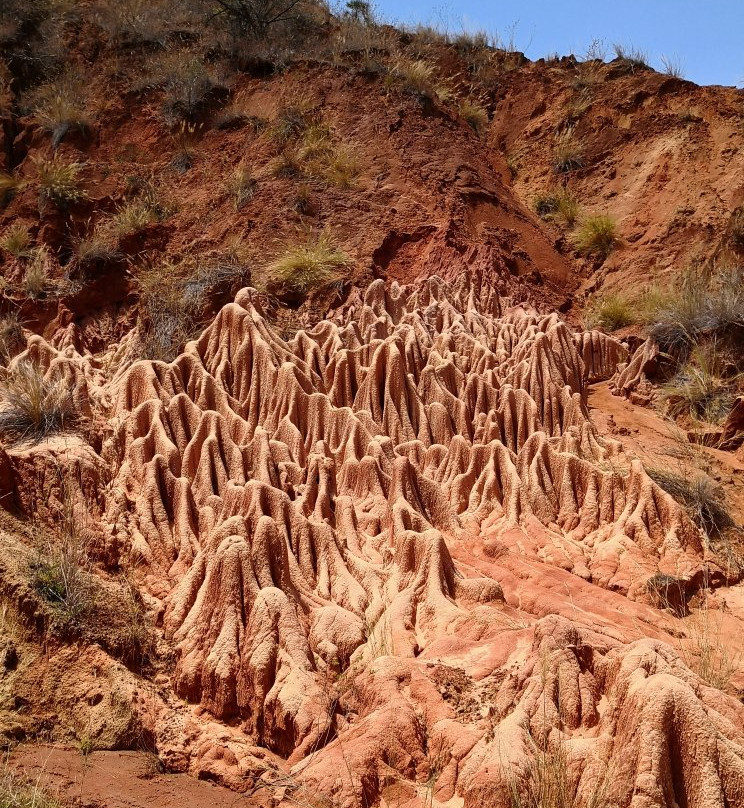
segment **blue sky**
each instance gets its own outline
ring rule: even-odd
[[[405,24],[426,23],[455,32],[482,29],[508,40],[512,34],[516,47],[534,59],[556,52],[562,55],[570,53],[583,54],[593,39],[603,39],[610,55],[615,42],[644,51],[653,67],[659,67],[662,54],[681,64],[685,77],[700,84],[743,85],[744,81],[744,0],[521,0],[463,0],[445,5],[439,0],[378,0],[372,4],[383,20]]]

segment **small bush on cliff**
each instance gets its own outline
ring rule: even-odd
[[[0,384],[0,431],[17,441],[29,440],[40,441],[57,432],[76,427],[80,424],[80,418],[66,384],[60,379],[47,378],[36,364],[26,360],[15,365]]]
[[[394,66],[392,74],[402,85],[405,91],[427,98],[432,98],[434,94],[433,82],[435,70],[432,64],[422,59],[416,60],[401,60]]]
[[[289,246],[267,266],[266,271],[272,283],[276,283],[291,293],[305,295],[331,283],[339,278],[340,271],[352,264],[351,259],[335,245],[329,233],[325,232],[314,238],[310,238],[305,244]]]
[[[605,258],[621,243],[617,231],[617,226],[615,222],[610,216],[603,214],[598,214],[585,217],[576,235],[576,247],[583,254]]]

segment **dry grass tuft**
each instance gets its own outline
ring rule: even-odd
[[[0,171],[0,205],[5,204],[14,193],[14,192],[20,188],[21,182],[9,173]]]
[[[585,316],[587,327],[600,327],[611,333],[635,322],[635,307],[625,296],[618,294],[610,294],[593,300],[586,309]]]
[[[3,772],[0,776],[0,808],[63,808],[63,803],[43,789],[39,781],[33,782],[10,769],[6,762]]]
[[[330,284],[339,279],[340,271],[352,265],[352,260],[334,244],[329,232],[325,232],[316,237],[308,239],[305,244],[289,246],[265,268],[271,283],[278,285],[288,292],[303,296]]]
[[[225,186],[228,193],[232,199],[236,210],[240,210],[254,196],[257,185],[257,181],[252,175],[250,168],[242,164],[237,166],[225,182]]]
[[[575,135],[573,127],[567,127],[556,137],[554,146],[553,165],[555,171],[559,173],[566,173],[584,167],[586,163],[581,145]]]
[[[29,298],[37,299],[43,296],[47,288],[49,279],[47,269],[49,258],[49,254],[46,246],[42,246],[35,249],[25,271],[23,283],[25,291]]]
[[[647,468],[646,470],[651,479],[686,509],[692,519],[704,533],[709,540],[720,537],[727,531],[737,526],[727,506],[722,489],[710,477],[702,473],[689,477],[668,470],[656,468]]]
[[[460,116],[476,133],[480,134],[485,131],[488,125],[488,113],[485,107],[476,100],[467,99],[459,105],[458,110]]]
[[[710,686],[723,691],[729,690],[733,676],[737,673],[740,667],[740,655],[731,653],[722,634],[722,622],[720,618],[716,620],[711,614],[707,604],[699,611],[693,615],[688,624],[688,642],[682,645],[681,653],[686,665]]]
[[[67,133],[74,131],[86,134],[90,131],[92,122],[87,110],[85,95],[85,79],[74,71],[69,71],[41,86],[35,93],[33,109],[35,116],[43,128],[51,134],[53,148],[57,148]]]
[[[725,420],[738,395],[742,392],[742,383],[744,375],[736,370],[737,362],[718,350],[714,342],[694,347],[689,358],[677,371],[670,381],[661,388],[661,402],[672,417],[686,416],[709,423],[718,424]]]
[[[4,232],[0,241],[0,246],[4,251],[17,258],[27,256],[31,243],[31,237],[28,228],[20,222],[13,222]]]
[[[541,218],[552,221],[561,220],[570,228],[575,224],[579,215],[579,204],[575,196],[567,188],[556,188],[536,196],[534,203],[535,210]]]
[[[614,220],[610,216],[603,214],[597,214],[586,217],[580,224],[575,241],[576,247],[582,254],[595,256],[605,259],[621,242],[617,232],[617,226]]]
[[[82,186],[81,175],[82,164],[77,162],[66,162],[56,154],[52,159],[41,159],[36,161],[40,186],[40,204],[49,201],[61,208],[65,208],[86,198],[86,193]]]
[[[0,431],[16,442],[31,440],[38,443],[53,434],[78,427],[82,423],[68,388],[62,379],[47,378],[39,367],[28,360],[18,362],[9,370],[0,385]]]
[[[0,317],[0,363],[5,364],[25,347],[26,341],[21,321],[17,313],[10,312]]]
[[[416,60],[400,60],[393,66],[392,76],[397,79],[405,91],[427,98],[432,98],[435,94],[433,85],[435,73],[435,66],[423,59]]]

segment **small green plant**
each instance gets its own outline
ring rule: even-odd
[[[579,205],[574,195],[566,188],[556,188],[540,194],[535,198],[534,205],[536,211],[541,218],[552,221],[561,220],[569,227],[573,226],[579,217]]]
[[[83,267],[118,260],[121,256],[116,244],[115,235],[112,229],[110,220],[101,220],[98,224],[90,229],[87,235],[77,238],[73,240],[73,249],[79,265]]]
[[[252,175],[250,168],[242,164],[235,168],[231,175],[227,179],[225,184],[228,192],[233,201],[236,210],[239,210],[254,196],[257,185],[257,181]]]
[[[85,732],[78,739],[78,748],[82,757],[86,760],[95,749],[95,743],[93,738],[89,733]]]
[[[81,174],[82,164],[77,162],[67,162],[56,155],[50,159],[41,159],[36,161],[39,176],[40,192],[40,206],[49,201],[61,208],[65,208],[86,198],[86,193],[82,186]]]
[[[603,259],[607,258],[611,252],[619,246],[620,240],[617,230],[617,226],[613,218],[605,214],[589,215],[581,222],[575,240],[576,248],[583,254],[599,257]]]
[[[24,359],[13,366],[0,384],[0,431],[17,441],[31,440],[38,442],[55,433],[80,426],[81,418],[64,379],[46,377],[38,365]]]
[[[27,227],[20,222],[13,222],[4,232],[0,241],[0,246],[4,251],[17,258],[26,257],[28,254],[31,243],[31,237]]]
[[[575,136],[573,127],[567,127],[556,137],[554,149],[553,162],[553,166],[556,172],[561,173],[566,173],[584,167],[586,163],[583,154],[581,146]]]
[[[485,107],[476,100],[467,99],[460,104],[458,110],[460,116],[476,133],[480,134],[485,130],[488,125],[488,113]]]
[[[266,268],[267,273],[272,282],[291,293],[303,296],[330,284],[339,278],[340,271],[352,265],[351,259],[335,245],[329,233],[325,231],[316,237],[308,239],[304,244],[287,246]]]
[[[612,332],[629,325],[635,322],[635,307],[625,296],[618,294],[609,294],[592,301],[586,311],[587,324],[591,327],[601,327],[607,331]]]
[[[193,148],[201,130],[201,125],[184,120],[180,120],[173,134],[174,142],[176,146],[176,152],[170,164],[179,172],[184,172],[192,167],[194,160],[194,152]]]
[[[269,132],[271,138],[280,146],[284,146],[291,140],[300,137],[313,122],[314,118],[314,105],[308,97],[302,96],[289,103],[280,110],[274,123]]]
[[[167,220],[176,212],[176,206],[167,199],[162,199],[152,185],[146,183],[139,196],[126,202],[119,207],[107,225],[111,230],[113,235],[119,237],[140,231],[151,224]]]

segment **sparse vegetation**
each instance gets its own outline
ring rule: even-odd
[[[680,80],[684,79],[684,70],[682,65],[678,58],[662,55],[661,58],[662,72],[669,76]]]
[[[82,185],[81,172],[82,164],[77,162],[67,162],[55,155],[52,159],[41,159],[36,162],[39,175],[40,193],[40,206],[49,201],[61,208],[65,208],[80,201],[86,197],[86,193]]]
[[[647,473],[656,483],[686,509],[692,519],[710,540],[721,537],[727,530],[737,527],[727,506],[722,489],[707,475],[703,473],[692,476],[678,474],[672,471],[658,468],[646,468]]]
[[[541,218],[554,221],[559,220],[564,222],[566,226],[573,227],[579,217],[579,204],[575,196],[566,188],[561,187],[546,192],[537,196],[534,201],[535,210]]]
[[[616,58],[623,62],[628,72],[633,73],[645,69],[649,69],[647,54],[641,49],[634,47],[629,47],[619,43],[614,43],[613,48]]]
[[[43,295],[47,288],[49,279],[47,269],[49,258],[49,254],[46,246],[36,248],[33,252],[32,256],[26,267],[23,282],[25,292],[30,298],[37,299]]]
[[[100,263],[105,263],[119,259],[121,255],[117,247],[114,233],[113,233],[110,220],[103,220],[96,225],[92,227],[87,235],[78,238],[73,241],[73,249],[79,265],[84,267]]]
[[[20,318],[16,312],[10,312],[0,317],[0,362],[4,365],[24,347],[25,343],[25,337]]]
[[[316,237],[311,237],[303,244],[289,246],[276,257],[266,268],[270,283],[278,285],[290,293],[304,296],[339,279],[339,272],[352,264],[351,259],[335,245],[329,233],[324,232]]]
[[[485,107],[476,100],[467,99],[459,105],[458,110],[460,117],[476,132],[480,134],[484,131],[488,125],[488,113]]]
[[[566,173],[584,167],[586,163],[583,154],[581,146],[575,136],[573,127],[567,127],[556,137],[554,150],[553,165],[556,172],[561,173]]]
[[[6,228],[0,241],[0,246],[4,251],[17,258],[24,257],[28,254],[31,243],[31,238],[27,227],[20,222],[15,222]]]
[[[723,691],[728,691],[733,677],[739,669],[741,661],[739,655],[731,652],[722,633],[722,616],[712,617],[706,598],[705,604],[702,609],[691,617],[687,625],[688,631],[688,638],[681,648],[682,656],[688,667],[710,686]]]
[[[587,326],[592,327],[600,327],[607,331],[612,332],[632,324],[635,320],[635,307],[628,298],[619,294],[609,294],[593,300],[587,308],[586,313]]]
[[[39,366],[28,360],[23,360],[14,365],[6,374],[0,385],[0,431],[17,442],[28,440],[40,442],[52,434],[80,426],[81,420],[70,391],[63,379],[46,376]]]
[[[33,782],[13,771],[6,762],[0,780],[0,808],[63,808],[63,803],[45,790],[38,780]]]
[[[579,226],[575,239],[576,247],[583,254],[598,257],[604,259],[615,249],[619,246],[620,240],[617,230],[617,226],[613,218],[605,214],[598,214],[585,217]]]
[[[250,168],[243,164],[235,168],[226,181],[226,188],[233,201],[236,210],[239,210],[253,197],[258,183],[252,175]]]
[[[434,66],[421,58],[416,60],[401,60],[396,63],[393,69],[392,74],[401,84],[405,91],[427,98],[432,98],[434,94],[433,81],[435,73]]]
[[[0,171],[0,206],[5,204],[13,194],[19,188],[21,183],[10,173]]]
[[[85,78],[75,71],[69,71],[41,86],[34,95],[34,115],[45,130],[51,134],[53,149],[57,147],[69,132],[77,131],[87,135],[91,126],[91,119],[87,110],[84,87]]]
[[[321,177],[329,184],[342,188],[352,187],[360,172],[360,163],[355,153],[350,147],[339,146],[334,148],[319,161],[318,166]]]
[[[657,294],[647,309],[648,327],[650,335],[659,343],[664,350],[683,355],[689,352],[692,346],[704,339],[716,338],[722,344],[737,349],[744,343],[744,269],[739,267],[724,267],[710,271],[705,269],[690,270],[686,273],[677,287],[665,294]]]

